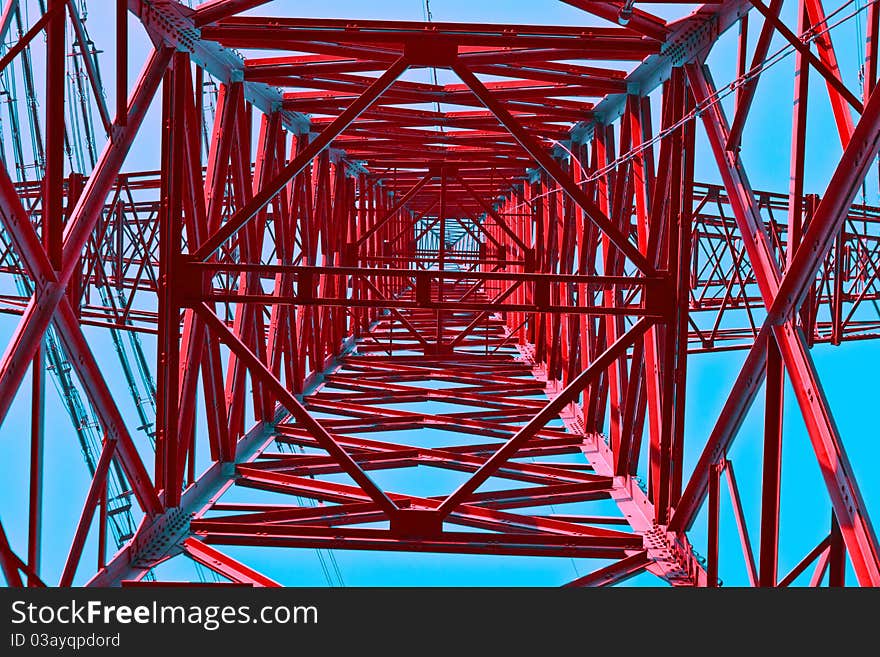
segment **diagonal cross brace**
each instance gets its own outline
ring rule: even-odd
[[[558,395],[490,457],[473,475],[456,489],[437,509],[442,518],[453,511],[520,449],[522,445],[537,433],[567,405],[576,399],[584,388],[617,359],[624,355],[629,347],[646,332],[653,322],[647,318],[642,318],[600,355]]]
[[[391,65],[389,69],[373,82],[368,89],[318,135],[272,178],[263,185],[259,191],[193,253],[193,258],[197,261],[205,261],[228,239],[232,237],[261,210],[298,174],[359,116],[371,106],[396,80],[409,66],[405,57],[401,57]]]
[[[127,125],[116,124],[110,139],[72,212],[65,231],[62,266],[58,273],[38,265],[38,258],[48,257],[27,230],[33,231],[26,214],[14,206],[18,195],[5,193],[0,201],[8,220],[7,229],[15,239],[24,237],[25,241],[19,240],[16,248],[20,249],[27,245],[28,251],[18,251],[24,263],[41,269],[34,269],[36,289],[0,362],[0,423],[5,419],[15,395],[53,317],[72,362],[111,439],[120,438],[120,457],[141,506],[148,515],[160,512],[161,508],[146,472],[115,405],[71,309],[65,300],[66,287],[79,265],[80,254],[91,235],[104,207],[104,203],[156,91],[172,55],[170,47],[152,51],[129,101]]]
[[[433,180],[434,176],[430,172],[423,177],[398,200],[370,229],[365,231],[355,242],[355,246],[359,247],[380,230],[385,225],[412,200],[416,197],[426,184]]]
[[[534,139],[502,104],[494,97],[486,86],[466,67],[456,63],[452,68],[459,77],[540,166],[575,202],[595,225],[606,234],[611,242],[645,275],[655,274],[655,269],[635,246],[629,241],[628,236],[624,233],[590,200],[588,196],[561,167]]]
[[[392,514],[398,510],[397,506],[372,480],[366,473],[336,441],[330,433],[316,420],[308,412],[296,398],[274,375],[265,364],[244,345],[241,341],[211,309],[208,305],[202,302],[194,306],[195,310],[218,339],[240,358],[242,362],[250,371],[253,378],[260,380],[271,389],[281,405],[291,413],[296,419],[343,468],[348,475],[387,513]]]
[[[120,413],[90,349],[68,298],[64,293],[64,289],[55,282],[55,274],[33,226],[30,222],[5,168],[0,165],[0,221],[9,235],[16,252],[34,281],[48,281],[42,291],[38,288],[36,294],[40,301],[35,304],[29,304],[28,309],[39,308],[39,304],[58,299],[58,307],[53,318],[58,335],[92,405],[98,414],[108,440],[121,442],[117,455],[143,509],[149,513],[157,513],[160,509],[158,499],[154,493],[151,481]],[[7,412],[16,391],[12,390],[0,396],[3,414]],[[21,341],[9,344],[13,351]]]
[[[182,546],[185,553],[193,559],[221,575],[239,584],[247,584],[257,587],[279,587],[280,584],[251,568],[193,537],[189,537],[183,541]]]
[[[670,525],[671,530],[684,530],[692,524],[705,494],[709,469],[727,450],[759,388],[766,359],[766,341],[773,338],[778,344],[799,404],[857,575],[861,584],[880,585],[880,549],[863,500],[802,334],[792,319],[793,312],[827,252],[865,175],[880,147],[880,94],[873,93],[834,174],[819,208],[785,277],[773,256],[769,240],[744,171],[737,155],[725,150],[728,128],[721,105],[707,100],[713,97],[714,89],[706,68],[688,64],[687,74],[698,105],[704,106],[702,117],[726,187],[768,314],[705,448]]]
[[[63,292],[74,270],[72,266],[59,273],[54,271],[36,233],[5,169],[0,167],[0,216],[20,258],[36,283],[36,290],[0,364],[0,421],[6,415],[27,368],[50,322],[54,320],[62,343],[90,401],[98,414],[108,439],[119,442],[117,454],[142,509],[150,515],[162,510],[148,474],[85,338],[69,300]],[[95,223],[100,213],[106,193],[104,183],[112,184],[131,138],[118,134],[105,150],[104,156],[75,209],[69,226],[65,264],[72,261],[75,265],[83,245],[77,246],[76,236],[86,231],[76,229],[84,222]],[[164,53],[153,53],[131,102],[134,125],[122,132],[135,131],[161,76]],[[84,197],[90,193],[102,197],[95,203]],[[92,217],[92,208],[99,209]]]

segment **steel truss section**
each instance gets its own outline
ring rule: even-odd
[[[0,311],[16,324],[0,363],[0,423],[8,419],[17,397],[29,395],[31,426],[25,536],[0,529],[0,566],[7,585],[141,586],[190,578],[257,586],[295,584],[248,563],[241,548],[315,550],[329,585],[344,583],[335,555],[341,550],[577,559],[567,586],[610,586],[650,573],[669,585],[717,587],[730,568],[723,559],[721,523],[735,523],[750,585],[844,585],[848,569],[859,585],[880,586],[880,547],[810,349],[880,336],[880,210],[863,198],[880,148],[880,94],[876,93],[878,2],[864,8],[867,30],[859,94],[848,87],[823,0],[797,0],[797,25],[788,25],[780,0],[727,0],[694,8],[682,2],[682,19],[667,21],[630,2],[567,1],[583,19],[575,26],[272,17],[276,2],[211,0],[192,9],[177,0],[120,0],[116,3],[115,104],[105,98],[98,55],[77,2],[52,0],[28,23],[20,1],[6,2],[0,18],[0,84],[8,98],[9,146],[0,138],[0,278]],[[51,371],[85,452],[90,482],[56,582],[42,559],[46,373]],[[789,380],[833,510],[828,534],[787,571],[780,561],[784,390]],[[757,191],[747,176],[754,106],[769,93],[760,79],[778,42],[795,63],[790,186],[786,191]],[[706,353],[745,350],[745,362],[708,437],[686,427],[688,369]],[[825,189],[806,189],[809,74],[825,87],[842,152]],[[729,451],[754,401],[763,392],[762,463],[733,465]],[[136,410],[136,429],[90,336],[109,330]],[[713,45],[732,36],[739,40],[737,77],[716,87],[710,63]],[[129,85],[129,15],[136,17],[154,45],[139,77]],[[139,136],[155,143],[155,170],[125,170],[126,157]],[[746,466],[760,473],[760,515],[747,514],[739,488]],[[32,51],[45,47],[45,90],[33,79]],[[399,488],[414,471],[428,494]],[[83,563],[90,541],[97,541],[97,567]],[[705,136],[712,157],[701,161],[695,144]],[[413,81],[412,71],[434,70],[432,83]],[[20,79],[26,88],[22,114],[14,90]],[[761,22],[757,39],[748,40],[748,20]],[[721,502],[725,489],[734,515],[727,519]],[[145,117],[153,104],[161,117],[154,126]],[[108,526],[120,550],[108,555]]]

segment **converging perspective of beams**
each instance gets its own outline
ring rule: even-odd
[[[594,0],[337,2],[242,0],[0,0],[0,333],[7,339],[0,364],[0,581],[10,587],[240,584],[250,586],[482,585],[599,586],[880,586],[880,545],[870,518],[880,512],[873,391],[880,366],[880,94],[877,90],[880,0],[717,0],[708,3]]]

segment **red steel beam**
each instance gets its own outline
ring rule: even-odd
[[[257,587],[276,587],[280,586],[277,582],[246,566],[217,550],[190,536],[183,542],[182,546],[186,554],[198,562],[236,583],[249,585]]]
[[[71,586],[78,566],[93,517],[106,483],[106,479],[116,445],[115,441],[105,441],[87,494],[69,553],[58,586],[65,587]]]
[[[354,102],[303,149],[293,160],[283,167],[277,175],[265,183],[256,194],[209,238],[203,242],[191,256],[193,260],[204,261],[211,255],[228,239],[234,235],[300,172],[365,110],[376,101],[409,66],[405,57],[401,57],[386,71],[378,78]]]
[[[153,53],[147,62],[130,100],[127,126],[115,130],[83,192],[72,211],[65,233],[63,267],[53,278],[38,278],[44,284],[31,299],[26,313],[20,322],[0,363],[0,422],[5,417],[28,366],[38,349],[43,336],[59,305],[65,297],[66,286],[77,269],[81,252],[89,238],[102,211],[107,194],[112,186],[171,56],[171,48],[164,48]],[[138,471],[142,466],[136,452],[122,452],[139,502],[146,513],[157,513],[160,508],[149,484],[149,477]],[[101,377],[93,359],[89,362],[75,357],[71,362],[91,369]],[[113,401],[105,385],[98,392],[102,395],[98,402]],[[99,402],[98,410],[104,410],[109,417],[113,415],[113,407]],[[78,321],[74,318],[75,333],[82,336]],[[62,314],[61,321],[71,319]],[[117,431],[120,426],[108,424]],[[61,337],[67,337],[62,329]]]
[[[644,571],[650,562],[646,551],[641,551],[617,562],[574,580],[564,586],[568,588],[610,586],[620,583]]]
[[[41,552],[42,546],[44,462],[45,374],[42,347],[37,353],[32,363],[31,400],[31,422],[29,480],[28,537],[27,560],[28,567],[36,574],[40,571]]]
[[[46,26],[46,104],[45,125],[46,129],[45,170],[43,185],[42,240],[54,271],[61,269],[64,223],[63,185],[64,181],[65,101],[65,73],[66,57],[65,46],[66,26],[64,12],[65,0],[50,0],[49,10],[51,17]]]
[[[784,372],[783,363],[777,346],[773,340],[768,342],[767,361],[764,439],[764,458],[763,462],[759,575],[759,585],[766,587],[775,587],[777,582],[781,469],[783,414]]]
[[[773,21],[767,18],[764,22],[755,47],[752,60],[752,65],[749,71],[750,77],[737,89],[736,108],[730,127],[726,149],[733,151],[739,148],[743,130],[757,87],[761,73],[761,69],[767,56],[775,28]],[[771,0],[768,10],[768,14],[778,18],[782,5],[782,0]]]
[[[53,319],[58,329],[58,335],[67,352],[86,393],[98,413],[107,436],[110,441],[120,440],[118,454],[138,500],[146,513],[158,513],[160,506],[149,477],[106,382],[94,358],[67,296],[60,294],[56,298],[60,306]],[[48,257],[16,194],[5,168],[0,167],[0,220],[7,231],[20,258],[36,280],[52,281],[55,275]],[[33,327],[24,335],[36,340],[36,350],[31,363],[40,349],[42,335],[37,336],[38,327]],[[61,286],[50,282],[46,286],[55,299]],[[8,356],[21,343],[11,342],[4,357]],[[25,315],[19,326],[19,331],[29,316]],[[9,404],[14,396],[14,389],[7,399]],[[32,301],[28,308],[39,308]]]
[[[213,334],[235,353],[248,368],[253,376],[260,379],[271,388],[282,405],[296,417],[320,443],[321,447],[325,449],[343,466],[345,470],[386,513],[393,514],[398,508],[336,441],[331,434],[314,419],[296,398],[271,372],[212,311],[204,302],[195,308]]]
[[[644,274],[650,275],[654,274],[654,269],[637,248],[629,241],[628,236],[619,230],[611,221],[587,196],[583,191],[547,152],[528,135],[512,114],[499,103],[485,85],[467,68],[460,64],[452,66],[454,71],[501,123],[505,126],[528,153],[565,191],[583,210],[586,215],[603,231],[620,251]]]
[[[786,319],[799,299],[796,289],[805,289],[807,275],[812,276],[830,245],[833,236],[842,221],[859,185],[880,147],[880,94],[872,94],[822,201],[825,207],[818,221],[812,221],[784,278],[772,255],[764,228],[754,204],[754,198],[737,157],[725,150],[726,121],[719,105],[713,102],[702,117],[731,199],[740,196],[739,205],[734,205],[737,220],[743,235],[751,236],[744,241],[769,313],[761,332],[771,332],[778,345],[791,380],[835,510],[846,519],[844,530],[850,555],[861,583],[880,583],[880,550],[867,512],[802,335],[791,319]],[[727,406],[714,431],[688,487],[684,503],[675,511],[679,518],[672,523],[676,529],[690,526],[695,513],[696,501],[701,499],[706,473],[706,457],[725,451],[738,426],[736,417],[727,416]],[[756,345],[752,350],[735,384],[735,394],[745,387],[751,393],[745,399],[729,400],[745,409],[751,402],[759,375],[753,370],[763,364],[765,349]],[[702,104],[711,96],[712,87],[704,68],[687,66],[688,76],[698,103]]]
[[[798,311],[813,340],[829,327],[815,307],[832,307],[831,342],[872,330],[854,309],[871,298],[871,236],[840,233],[852,201],[879,148],[880,101],[866,91],[863,116],[853,127],[848,106],[863,107],[843,85],[829,35],[817,35],[818,57],[777,16],[779,3],[752,3],[767,16],[752,64],[761,65],[774,29],[794,44],[800,65],[792,160],[806,157],[806,64],[825,76],[845,153],[821,203],[804,198],[802,163],[793,162],[790,196],[756,197],[735,152],[757,79],[740,90],[733,128],[728,128],[710,80],[698,66],[667,69],[668,55],[653,56],[634,72],[560,63],[573,58],[642,59],[668,40],[692,62],[718,35],[696,33],[683,42],[683,28],[621,3],[582,1],[568,3],[629,27],[599,28],[436,23],[426,38],[423,23],[236,17],[259,0],[213,0],[190,12],[170,6],[136,9],[147,17],[169,11],[220,43],[308,52],[242,64],[246,81],[222,84],[206,172],[201,170],[201,67],[192,82],[188,53],[181,50],[169,75],[170,48],[155,53],[128,106],[119,103],[110,143],[82,195],[68,193],[71,212],[63,241],[62,96],[47,104],[47,173],[43,192],[0,175],[0,209],[12,246],[37,290],[31,300],[3,295],[0,309],[24,315],[0,364],[0,418],[4,417],[51,321],[107,436],[62,580],[72,582],[94,512],[100,510],[99,569],[104,566],[107,514],[106,471],[117,457],[148,517],[126,554],[150,531],[166,532],[198,561],[241,584],[276,584],[186,534],[229,544],[597,557],[619,560],[571,584],[613,584],[647,568],[674,583],[719,583],[719,478],[725,470],[751,581],[777,585],[782,381],[789,374],[835,509],[829,538],[778,585],[786,585],[818,560],[811,581],[842,585],[848,553],[860,583],[880,583],[875,536],[796,319]],[[326,455],[269,453],[251,439],[236,476],[239,485],[338,503],[327,507],[241,508],[237,516],[203,518],[215,499],[200,510],[191,532],[170,530],[182,488],[194,480],[199,373],[203,379],[214,484],[222,462],[235,462],[249,402],[257,419],[278,420],[277,399],[302,426],[273,428],[278,444],[326,450]],[[160,332],[158,472],[151,482],[81,329],[88,322],[124,327],[131,319]],[[688,486],[679,500],[683,456],[684,358],[690,339],[708,350],[754,343]],[[767,373],[760,569],[756,569],[732,465],[723,457]],[[145,234],[156,221],[139,193],[157,186],[138,177],[116,185],[116,175],[150,97],[164,74],[167,133],[162,168],[160,239]],[[452,495],[427,498],[384,492],[366,472],[426,465],[472,473]],[[589,527],[589,521],[526,515],[528,506],[589,501],[611,496],[624,510],[643,503],[651,518],[627,519],[635,535]],[[485,436],[503,444],[418,448],[342,435],[425,428]],[[725,186],[693,190],[692,94]],[[31,492],[27,564],[0,542],[6,579],[40,584],[33,547],[38,531],[39,494]],[[361,335],[360,354],[301,403],[296,396],[338,348]],[[695,565],[686,534],[709,488],[709,574]],[[666,77],[659,163],[655,174],[648,90]],[[443,85],[399,80],[410,65],[451,67],[465,84]],[[63,72],[63,21],[44,17],[49,49],[47,83]],[[299,134],[289,152],[282,130],[293,109],[316,113],[314,138]],[[599,461],[588,464],[525,464],[513,458],[565,453],[580,444]],[[548,381],[549,405],[536,402],[527,366],[508,362],[513,343]],[[431,401],[476,407],[462,412],[434,413],[384,409],[384,405]],[[650,438],[648,496],[634,489],[645,420]],[[878,12],[872,12],[865,62],[869,90],[875,87]],[[40,419],[35,373],[31,484],[38,489]],[[120,316],[115,302],[89,300],[95,288],[114,284],[129,297]],[[577,143],[558,122],[592,121],[593,147]],[[157,313],[132,302],[155,291],[157,252],[163,300]],[[824,26],[821,1],[804,0],[798,14]],[[253,169],[251,124],[253,106],[264,109]],[[439,353],[402,357],[395,352],[423,347],[435,331]],[[114,232],[133,244],[109,259],[104,244]],[[533,484],[476,492],[490,477]],[[761,215],[781,209],[790,213],[787,233]],[[691,311],[717,313],[710,331],[689,320]],[[444,388],[426,391],[414,383],[443,371]],[[484,106],[488,111],[440,112],[439,103]],[[745,308],[750,326],[731,329],[726,317]],[[173,43],[175,28],[153,24],[151,36]],[[571,147],[569,164],[560,164],[545,146]],[[359,487],[330,484],[320,476],[350,475]],[[726,26],[740,5],[726,3],[716,11]],[[816,274],[836,239],[835,267]],[[400,108],[400,104],[438,103],[437,112]],[[444,531],[444,520],[488,533]],[[391,529],[367,530],[353,525],[388,520]],[[559,416],[575,438],[545,424]],[[127,35],[120,25],[117,44],[126,63]],[[240,393],[248,370],[253,384],[252,400]],[[220,362],[220,342],[231,352],[225,374]],[[769,317],[759,326],[751,310],[763,306]],[[476,75],[502,75],[509,81],[483,83]],[[225,305],[233,320],[220,320],[215,303]],[[83,46],[82,26],[73,12],[74,34]],[[642,318],[625,334],[625,314]],[[625,277],[624,256],[641,274]],[[596,434],[610,421],[609,444]],[[549,178],[529,176],[533,161]],[[271,247],[278,264],[260,264]],[[286,94],[263,83],[298,88]],[[203,46],[187,44],[197,62]],[[333,414],[318,423],[309,412]],[[620,131],[610,125],[621,108]],[[42,236],[31,225],[40,213]]]
[[[734,510],[735,518],[742,548],[743,554],[748,572],[749,581],[751,586],[757,586],[759,578],[755,561],[740,494],[735,475],[732,462],[725,459],[724,467],[731,501]]]
[[[21,588],[23,585],[20,572],[20,559],[16,556],[12,550],[5,532],[0,522],[0,568],[2,570],[8,586],[12,587]]]
[[[201,3],[195,7],[194,21],[197,27],[209,24],[250,9],[258,7],[270,1],[268,0],[210,0]]]
[[[441,517],[449,514],[516,453],[518,449],[550,420],[558,415],[561,410],[579,396],[586,386],[590,385],[599,374],[624,354],[629,347],[647,330],[651,323],[648,319],[641,319],[600,355],[556,397],[550,402],[528,423],[511,438],[475,473],[455,490],[441,505],[438,510]]]

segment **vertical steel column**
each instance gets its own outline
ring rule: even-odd
[[[180,310],[176,292],[179,284],[176,278],[176,264],[179,259],[182,240],[182,194],[184,135],[179,122],[184,116],[184,95],[187,91],[185,70],[189,65],[188,54],[179,52],[174,55],[172,66],[163,83],[163,140],[162,144],[163,178],[162,207],[159,217],[159,335],[157,353],[157,400],[155,481],[157,492],[163,491],[163,501],[166,507],[177,507],[180,498],[183,464],[179,463],[178,426],[180,383]]]
[[[103,569],[106,564],[107,536],[108,506],[108,497],[107,484],[106,480],[101,491],[101,495],[99,503],[98,537],[97,556],[97,566],[98,570]]]
[[[720,476],[723,465],[716,463],[710,469],[708,485],[708,544],[706,560],[707,586],[711,588],[718,586],[719,562],[720,527]]]
[[[787,264],[791,263],[802,236],[804,221],[803,205],[804,201],[804,176],[805,156],[809,79],[809,68],[805,61],[802,53],[798,50],[795,54],[795,80],[793,106],[792,139],[790,165],[789,201],[788,222]],[[806,10],[803,5],[804,0],[800,0],[798,30],[800,34],[808,27]]]
[[[689,249],[682,244],[690,242],[690,209],[684,205],[690,202],[690,184],[685,178],[692,173],[692,165],[684,166],[688,157],[683,126],[679,126],[671,135],[672,145],[667,167],[669,172],[666,229],[666,257],[670,296],[666,310],[669,318],[662,332],[664,347],[660,376],[661,386],[661,420],[658,465],[653,483],[656,519],[659,524],[667,524],[671,508],[680,496],[681,478],[680,463],[683,453],[681,443],[683,439],[683,399],[678,390],[684,383],[684,370],[687,353],[679,353],[685,343],[681,339],[681,332],[687,329],[687,302],[682,306],[688,294]],[[674,123],[685,113],[686,97],[685,77],[681,68],[674,68],[664,100],[670,104]]]
[[[784,368],[779,349],[774,340],[769,340],[767,348],[764,439],[760,544],[759,585],[763,587],[775,587],[777,583],[779,525],[781,469],[781,453],[783,420]]]
[[[126,126],[128,110],[127,103],[128,77],[128,0],[117,0],[116,7],[116,83],[115,87],[116,103],[116,123],[120,126]]]
[[[48,12],[53,12],[46,26],[46,142],[45,151],[46,163],[43,189],[42,240],[53,269],[57,271],[61,268],[64,225],[64,191],[65,93],[65,41],[66,23],[63,8],[66,0],[49,0]]]
[[[626,98],[630,114],[631,140],[633,148],[645,147],[645,151],[633,159],[634,196],[639,248],[656,267],[657,263],[651,248],[650,231],[651,196],[655,182],[653,150],[650,145],[651,135],[650,99],[631,95]],[[619,452],[615,454],[617,475],[635,474],[637,470],[647,407],[647,372],[645,350],[653,344],[656,327],[652,327],[644,341],[634,346],[625,407],[626,413]],[[582,319],[581,330],[586,330],[586,323]]]
[[[44,426],[45,374],[43,358],[44,350],[42,344],[33,359],[32,364],[31,432],[29,482],[29,510],[27,564],[30,571],[35,575],[39,575],[42,540],[42,516],[44,444]],[[28,586],[36,585],[33,578],[28,576]]]
[[[876,85],[878,73],[878,34],[880,34],[880,8],[877,4],[872,2],[868,8],[868,15],[866,23],[866,32],[865,59],[863,67],[863,73],[864,89],[863,102],[867,103],[871,93]]]
[[[830,587],[843,587],[845,583],[846,557],[846,547],[840,525],[835,514],[832,510],[829,550],[828,557],[829,578],[828,583]]]
[[[748,22],[749,14],[745,14],[739,21],[738,44],[737,60],[738,64],[737,69],[737,74],[739,78],[744,77],[747,71],[746,66],[748,51]],[[735,104],[738,108],[742,101],[744,88],[742,84],[736,87]]]
[[[675,369],[673,379],[675,398],[673,416],[671,485],[670,490],[670,507],[677,505],[681,496],[683,475],[685,427],[686,389],[690,288],[690,266],[692,241],[694,167],[695,163],[695,127],[693,122],[687,122],[680,128],[682,142],[680,188],[681,201],[675,237],[678,241],[677,254],[674,271],[675,301],[674,331],[669,340],[676,353]],[[683,72],[681,78],[681,116],[685,116],[692,110],[694,103]]]
[[[447,197],[447,170],[443,166],[440,176],[439,232],[440,236],[438,246],[438,267],[441,272],[445,269],[446,251],[446,214],[448,210]],[[443,351],[443,309],[438,305],[436,319],[436,348],[438,352]],[[444,281],[443,283],[442,273],[438,280],[437,295],[438,293],[437,301],[439,305],[444,301]]]

